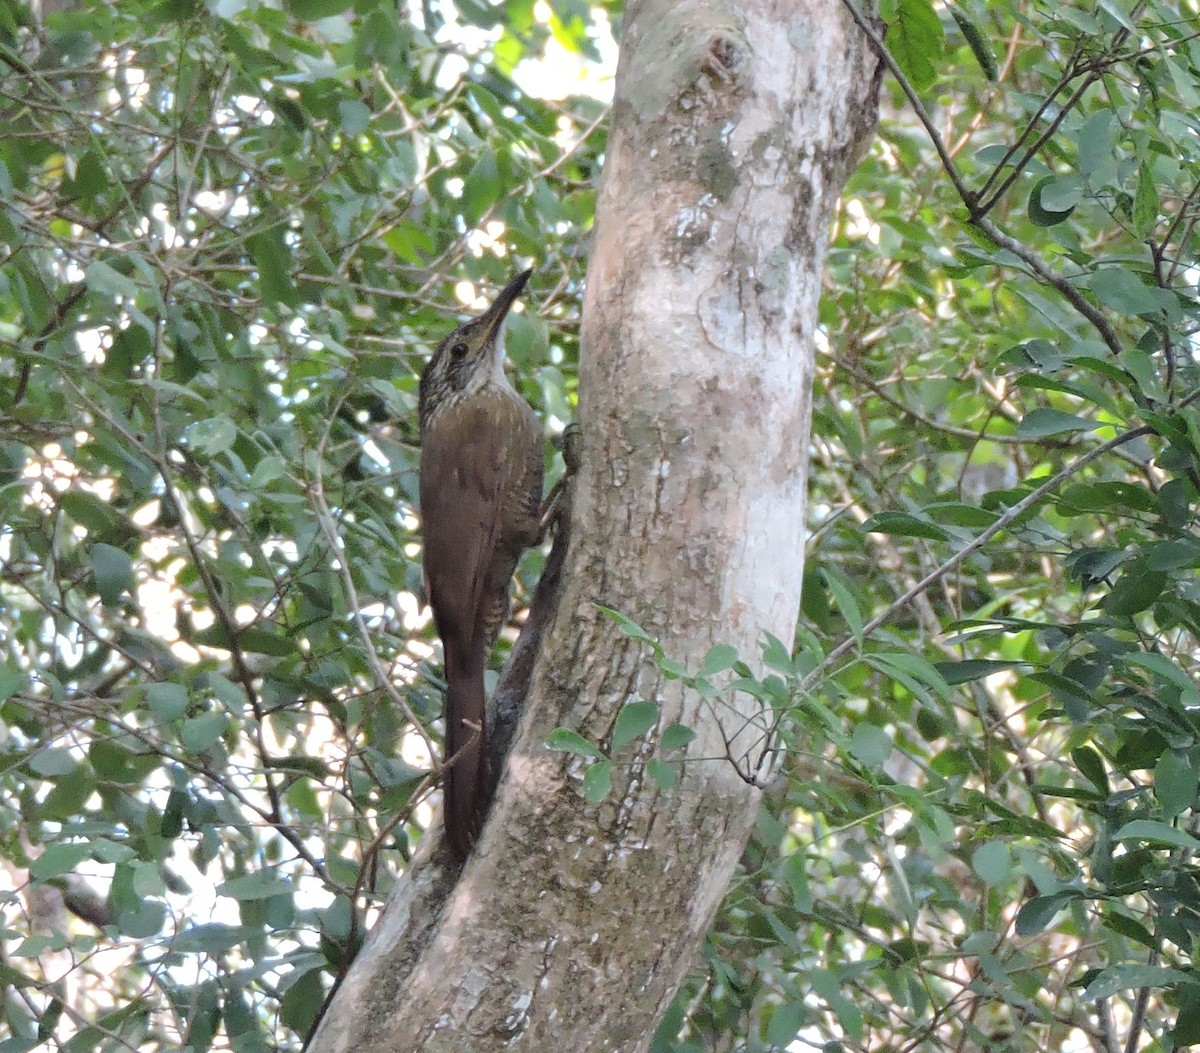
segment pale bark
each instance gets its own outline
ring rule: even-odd
[[[813,344],[826,236],[839,190],[874,127],[877,63],[838,0],[631,0],[627,12],[585,304],[580,390],[583,461],[574,507],[574,530],[558,611],[534,674],[532,693],[489,822],[457,885],[427,848],[349,973],[311,1047],[320,1052],[643,1050],[683,976],[729,882],[757,810],[758,792],[725,755],[752,764],[762,752],[764,717],[750,696],[727,693],[709,703],[661,674],[646,648],[598,610],[611,607],[640,623],[673,659],[695,669],[714,643],[732,644],[753,666],[764,631],[791,641],[800,595]],[[677,720],[697,730],[677,787],[664,793],[645,777],[644,761],[658,755],[654,741],[625,747],[609,799],[588,805],[580,791],[585,762],[544,748],[548,733],[564,724],[605,743],[622,705],[643,698],[662,703],[664,726]]]

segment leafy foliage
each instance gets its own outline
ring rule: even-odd
[[[573,4],[546,21],[499,18],[490,5],[463,3],[454,26],[435,10],[398,20],[392,3],[198,4],[147,2],[86,4],[35,23],[22,11],[0,14],[0,336],[3,340],[0,638],[0,779],[13,808],[0,812],[0,849],[24,898],[1,893],[6,918],[30,897],[46,901],[47,919],[28,915],[7,933],[7,1053],[54,1041],[78,1051],[116,1043],[168,1049],[296,1047],[365,925],[352,903],[384,893],[426,818],[441,698],[420,591],[414,516],[416,385],[420,366],[462,308],[532,260],[539,268],[524,313],[511,319],[507,344],[526,396],[550,418],[568,419],[573,398],[577,291],[593,207],[602,103],[541,101],[518,89],[512,76],[550,40],[595,47]],[[99,990],[112,1015],[84,1010]],[[91,924],[67,923],[62,903]]]

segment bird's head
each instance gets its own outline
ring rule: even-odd
[[[421,376],[420,395],[421,416],[424,421],[437,402],[457,400],[477,390],[491,380],[503,380],[503,324],[514,302],[523,289],[532,271],[526,270],[512,279],[483,314],[459,326],[442,341]]]

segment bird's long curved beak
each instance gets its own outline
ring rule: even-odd
[[[495,339],[514,302],[523,290],[533,270],[527,269],[511,280],[479,320],[484,327],[486,341],[490,342]]]

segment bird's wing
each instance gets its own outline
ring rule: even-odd
[[[466,660],[479,619],[480,604],[491,557],[497,545],[502,517],[501,501],[506,457],[505,436],[484,408],[469,407],[432,424],[422,444],[420,490],[426,584],[441,639]],[[439,429],[451,429],[449,433],[437,434]]]

